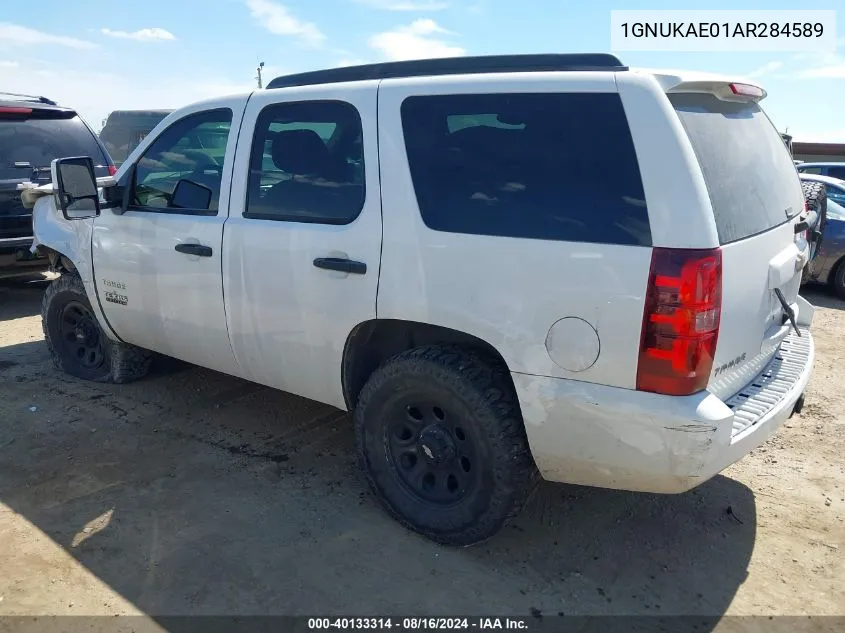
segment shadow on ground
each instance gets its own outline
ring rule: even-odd
[[[721,476],[682,496],[661,496],[543,484],[522,514],[496,538],[468,550],[441,548],[403,529],[384,514],[364,484],[357,467],[351,423],[344,413],[310,401],[164,358],[149,378],[126,386],[82,382],[53,370],[43,340],[0,346],[0,500],[40,529],[116,592],[150,615],[385,614],[509,614],[530,617],[570,614],[721,615],[744,580],[756,536],[756,509],[752,491],[735,481]],[[4,295],[0,286],[0,322],[38,314],[44,283],[18,282]],[[4,574],[50,578],[49,560],[3,561]]]
[[[41,274],[0,280],[0,322],[36,315],[40,313],[42,296],[50,281]]]
[[[721,476],[682,496],[660,496],[543,484],[522,515],[493,540],[469,549],[446,549],[418,537],[387,518],[364,485],[353,456],[353,436],[347,415],[319,404],[215,373],[175,364],[141,382],[120,386],[84,383],[54,372],[38,343],[3,348],[3,354],[26,361],[5,370],[0,390],[0,500],[37,526],[104,582],[147,613],[157,616],[179,614],[510,614],[526,616],[565,614],[723,614],[745,577],[756,534],[755,501],[749,488]],[[50,569],[26,569],[26,573],[48,576]]]
[[[806,286],[801,289],[801,295],[809,301],[814,306],[834,309],[845,310],[845,301],[839,298],[828,285],[812,284]]]

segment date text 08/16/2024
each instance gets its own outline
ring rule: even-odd
[[[493,631],[498,630],[528,630],[527,621],[521,618],[477,617],[472,618],[460,617],[451,618],[445,617],[407,617],[401,618],[379,617],[357,618],[308,618],[308,630],[388,630],[401,632],[408,631],[463,630]]]

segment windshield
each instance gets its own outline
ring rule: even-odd
[[[17,179],[28,179],[32,177],[34,168],[42,168],[39,178],[46,180],[50,179],[49,168],[53,159],[74,156],[90,156],[97,166],[108,162],[93,134],[77,115],[73,115],[69,118],[61,112],[62,118],[36,118],[0,120],[0,180]]]
[[[668,95],[690,140],[704,176],[712,206],[720,242],[726,244],[761,233],[783,223],[800,212],[803,207],[803,198],[797,173],[791,156],[780,135],[757,103],[749,102],[726,102],[709,93],[684,93]]]

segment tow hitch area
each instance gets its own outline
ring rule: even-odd
[[[795,403],[793,410],[789,417],[791,418],[795,413],[800,413],[803,408],[805,400],[805,395],[802,393]]]

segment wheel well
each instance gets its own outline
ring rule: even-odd
[[[50,262],[50,269],[54,272],[74,272],[76,269],[71,260],[63,254],[51,248],[40,245],[38,247],[39,252],[47,256]]]
[[[477,337],[457,330],[439,326],[417,322],[391,319],[376,319],[361,323],[348,335],[344,351],[342,366],[342,383],[345,402],[350,411],[354,409],[361,390],[372,373],[386,360],[406,350],[428,345],[443,344],[459,345],[475,351],[492,364],[499,365],[507,372],[507,365],[501,355],[492,345]]]

